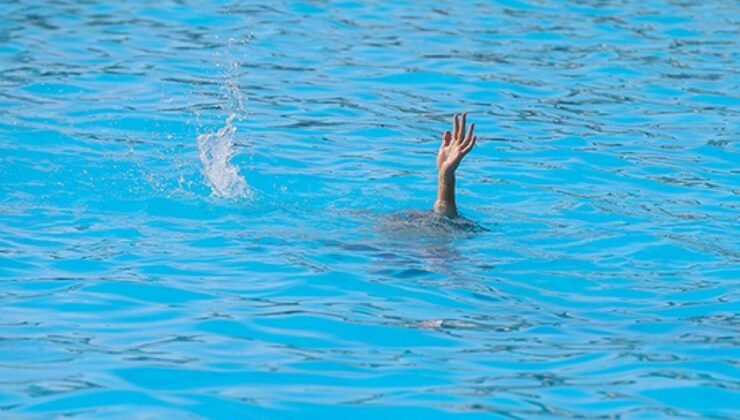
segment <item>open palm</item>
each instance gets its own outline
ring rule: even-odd
[[[475,145],[477,138],[473,135],[474,129],[474,123],[471,123],[469,129],[466,134],[466,112],[461,115],[457,114],[453,115],[453,132],[445,131],[442,142],[437,157],[437,165],[440,176],[452,176],[465,155],[469,153]]]

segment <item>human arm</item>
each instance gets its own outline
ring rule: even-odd
[[[437,157],[438,179],[438,187],[437,198],[434,204],[434,212],[450,218],[454,218],[458,216],[455,197],[455,172],[463,158],[470,152],[475,145],[477,138],[473,134],[475,125],[471,123],[469,129],[466,134],[466,112],[461,115],[455,114],[453,117],[453,132],[445,131]]]

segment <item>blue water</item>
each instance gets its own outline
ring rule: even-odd
[[[455,414],[470,418],[740,416],[740,95],[740,3],[733,1],[538,1],[300,2],[86,2],[4,1],[0,32],[0,417],[211,418],[437,418]],[[436,189],[435,152],[453,113],[466,110],[476,125],[480,141],[458,170],[458,205],[471,224],[458,229],[418,214],[431,208]]]

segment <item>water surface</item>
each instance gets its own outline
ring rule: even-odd
[[[137,412],[157,417],[290,418],[437,418],[454,414],[472,417],[740,416],[739,193],[738,3],[733,1],[575,1],[387,2],[81,2],[5,1],[0,36],[0,417],[128,417]],[[435,193],[434,153],[453,113],[468,110],[481,139],[458,172],[458,205],[476,229],[441,229],[435,220],[410,216],[430,209]]]

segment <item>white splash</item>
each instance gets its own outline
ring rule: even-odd
[[[233,199],[248,198],[252,192],[246,180],[239,172],[239,167],[230,162],[234,154],[234,136],[236,132],[236,128],[233,122],[237,114],[232,113],[228,117],[224,126],[215,133],[206,133],[198,135],[197,140],[200,159],[204,166],[203,171],[206,181],[210,187],[213,195],[222,198]]]
[[[238,85],[236,73],[241,66],[241,61],[234,59],[234,48],[247,44],[250,38],[241,40],[233,37],[228,40],[227,56],[223,57],[217,54],[214,60],[218,63],[225,60],[229,65],[223,66],[217,63],[217,67],[225,68],[224,81],[220,88],[225,91],[223,109],[230,112],[223,127],[217,131],[198,135],[197,140],[200,159],[203,165],[203,172],[204,176],[213,196],[234,200],[251,197],[253,193],[246,180],[239,172],[239,167],[231,161],[235,153],[235,138],[236,128],[234,121],[246,115],[245,98]]]

